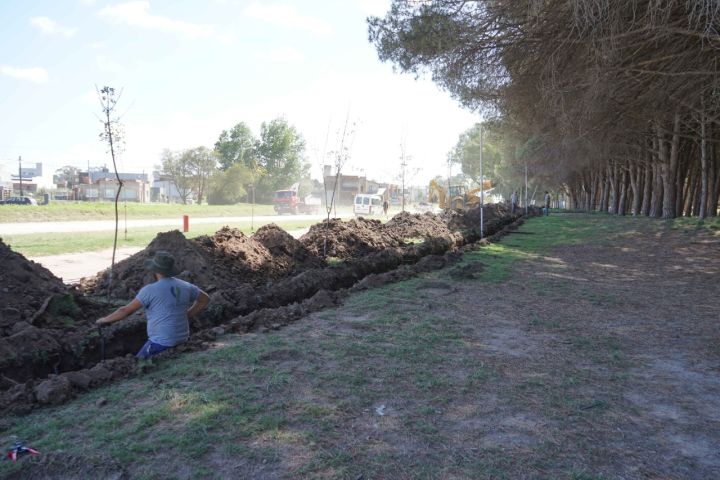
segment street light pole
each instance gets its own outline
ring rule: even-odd
[[[405,171],[407,164],[405,155],[405,151],[404,144],[401,144],[401,175],[402,189],[401,193],[402,201],[402,211],[405,212]]]
[[[528,213],[528,171],[527,162],[525,162],[525,215],[529,214]]]

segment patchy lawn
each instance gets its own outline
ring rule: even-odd
[[[72,403],[19,418],[5,418],[1,436],[7,445],[15,434],[42,452],[42,456],[1,463],[0,473],[9,478],[119,478],[123,472],[131,478],[474,478],[562,478],[578,480],[621,478],[720,478],[720,346],[719,306],[720,237],[714,223],[671,222],[592,215],[565,215],[534,219],[498,244],[466,254],[458,265],[418,278],[354,295],[342,307],[317,313],[277,332],[222,337],[213,349],[164,361],[140,377],[88,393]]]
[[[63,233],[23,234],[19,235],[4,235],[1,239],[15,251],[29,257],[33,257],[71,253],[97,251],[112,248],[113,243],[114,231],[100,231],[96,232],[81,232],[73,234]],[[121,221],[118,233],[118,248],[129,247],[146,247],[156,236],[160,232],[164,232],[180,228],[181,227],[162,226],[135,228],[129,228],[126,235]],[[252,229],[250,222],[236,222],[226,221],[221,223],[201,224],[192,224],[188,232],[183,234],[188,238],[192,238],[203,235],[212,235],[224,226],[236,227],[248,236],[265,224],[256,220]],[[297,230],[307,228],[317,223],[317,220],[295,220],[279,217],[275,224],[287,231]]]
[[[103,220],[114,220],[114,202],[74,202],[57,201],[46,205],[32,206],[0,205],[0,223],[11,222],[58,221]],[[188,215],[195,217],[249,216],[254,207],[248,203],[232,205],[188,205],[176,204],[121,202],[119,206],[121,218],[124,218],[126,210],[128,219],[158,218],[168,218]],[[255,204],[254,209],[254,215],[275,215],[272,204]]]

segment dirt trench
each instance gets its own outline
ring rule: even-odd
[[[213,339],[215,326],[224,325],[237,332],[278,328],[311,312],[338,303],[349,290],[405,279],[420,272],[440,268],[450,262],[458,249],[479,239],[479,232],[468,212],[441,216],[401,214],[386,224],[362,219],[347,222],[331,221],[328,241],[340,263],[329,265],[316,253],[319,231],[325,236],[325,225],[319,224],[298,241],[275,225],[264,226],[252,238],[226,226],[213,235],[189,240],[177,231],[159,234],[146,249],[118,264],[115,274],[113,293],[131,299],[148,280],[143,263],[158,250],[169,250],[177,256],[182,272],[179,277],[197,284],[212,296],[211,307],[192,322],[193,340],[178,350],[202,348],[202,341]],[[107,272],[85,281],[75,290],[54,281],[50,272],[37,271],[59,291],[51,298],[62,298],[79,320],[71,327],[59,325],[57,310],[46,307],[32,324],[11,335],[0,338],[0,409],[24,412],[39,404],[62,403],[76,393],[135,372],[135,361],[132,356],[146,339],[145,324],[140,313],[99,332],[92,322],[111,308],[95,300],[92,295],[107,295]],[[485,236],[491,236],[520,217],[497,207],[486,209]],[[107,360],[101,363],[102,352]]]

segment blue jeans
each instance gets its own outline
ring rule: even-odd
[[[147,359],[168,349],[173,347],[165,346],[148,340],[139,351],[136,355],[137,358],[142,359]]]

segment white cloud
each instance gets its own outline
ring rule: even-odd
[[[332,33],[332,29],[329,24],[322,20],[311,16],[301,15],[293,5],[289,5],[273,4],[275,5],[261,4],[256,2],[249,5],[245,10],[245,14],[250,17],[255,18],[283,27],[294,29],[309,31],[319,36],[326,36]]]
[[[72,37],[77,31],[77,29],[63,26],[48,17],[41,16],[37,17],[32,17],[30,20],[31,25],[38,29],[43,33],[48,35],[57,34],[67,37]]]
[[[266,51],[257,52],[254,56],[260,60],[267,60],[275,62],[290,63],[300,62],[305,59],[304,54],[293,47],[282,47]]]
[[[108,6],[99,11],[99,15],[116,24],[123,24],[147,29],[180,34],[188,38],[210,37],[215,35],[215,26],[206,24],[198,24],[170,18],[158,15],[154,15],[149,12],[150,6],[149,1],[133,1],[124,3]]]
[[[35,83],[44,83],[48,81],[48,73],[43,67],[21,68],[3,65],[0,65],[0,74],[15,78],[29,81]]]

